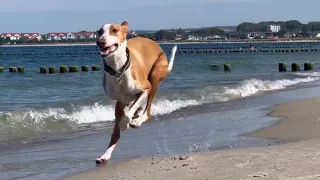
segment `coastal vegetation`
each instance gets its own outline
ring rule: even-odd
[[[148,38],[152,39],[156,41],[190,41],[217,40],[221,41],[254,39],[255,40],[265,40],[277,38],[293,38],[297,39],[306,38],[316,38],[320,37],[320,22],[313,21],[308,23],[304,24],[297,20],[290,20],[288,21],[266,21],[257,23],[249,22],[243,22],[237,26],[211,27],[198,28],[186,29],[163,29],[156,31],[132,31],[128,34],[128,38],[139,36]],[[41,35],[41,38],[37,38],[29,39],[31,38],[22,37],[18,39],[13,40],[8,37],[0,37],[0,44],[37,44],[60,43],[94,43],[96,38],[90,37],[85,37],[73,39],[64,38],[57,40],[53,39],[49,40],[45,35]],[[271,24],[279,25],[281,28],[281,30],[277,32],[271,32],[266,28]],[[250,34],[254,34],[253,36]]]

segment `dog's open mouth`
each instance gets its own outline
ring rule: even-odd
[[[102,57],[106,57],[110,55],[112,53],[116,51],[119,45],[120,44],[116,43],[114,45],[102,48],[101,51],[101,55]]]

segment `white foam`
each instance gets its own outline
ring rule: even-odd
[[[82,107],[78,110],[75,111],[71,114],[70,114],[68,118],[74,122],[76,122],[80,124],[84,123],[88,123],[104,121],[110,121],[114,120],[115,116],[114,114],[114,110],[113,106],[109,105],[102,105],[98,103],[96,103],[92,106],[86,106]]]
[[[283,89],[289,86],[295,85],[296,84],[309,82],[318,80],[320,78],[318,77],[312,77],[308,76],[307,78],[298,78],[291,80],[285,79],[273,81],[265,81],[258,79],[252,79],[243,81],[240,85],[235,88],[231,88],[225,87],[226,90],[225,93],[228,94],[244,97],[259,93],[259,92],[266,91]]]
[[[202,104],[202,101],[196,100],[191,100],[193,99],[187,100],[178,100],[180,99],[170,101],[170,100],[165,99],[155,102],[152,106],[152,115],[159,115],[168,114],[176,110],[187,107],[192,106],[198,105]]]
[[[114,105],[103,105],[99,102],[98,102],[91,106],[84,106],[79,108],[75,108],[72,112],[68,112],[62,108],[51,108],[40,110],[30,110],[26,112],[9,112],[5,113],[7,120],[11,122],[11,126],[17,123],[22,123],[24,127],[31,126],[41,128],[45,120],[57,121],[62,120],[66,120],[80,124],[97,122],[106,121],[113,121],[115,117],[114,114]],[[169,100],[166,99],[162,100],[157,100],[153,103],[152,110],[152,115],[160,115],[167,114],[184,107],[201,104],[201,102],[194,100]]]
[[[320,77],[320,73],[318,72],[304,72],[300,73],[299,71],[299,73],[295,73],[295,75],[306,77],[310,76],[313,77]]]
[[[286,79],[271,81],[265,81],[258,79],[252,79],[241,82],[240,85],[233,87],[225,87],[222,89],[208,88],[200,91],[195,91],[193,95],[179,99],[170,100],[164,97],[160,97],[159,99],[155,99],[152,106],[152,115],[162,115],[171,113],[182,108],[213,102],[222,101],[226,101],[231,99],[253,95],[265,91],[284,89],[289,86],[301,83],[314,81],[319,79],[320,77],[313,77],[309,76],[305,78],[297,78],[292,80]],[[4,113],[7,122],[10,122],[10,126],[21,126],[34,129],[34,130],[41,129],[41,127],[45,125],[46,121],[55,121],[64,120],[76,123],[81,124],[105,121],[114,121],[114,104],[108,105],[104,105],[98,102],[93,105],[89,105],[80,107],[73,107],[72,111],[68,112],[62,108],[51,108],[40,110],[32,110],[21,112],[10,112]]]

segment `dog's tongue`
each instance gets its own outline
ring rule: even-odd
[[[102,51],[101,50],[101,55],[109,55],[111,51],[109,47],[108,49],[106,49]]]
[[[101,51],[101,55],[104,56],[108,56],[111,52],[111,47],[104,49]]]
[[[110,46],[112,47],[109,47],[105,49],[102,50],[101,53],[102,56],[107,56],[112,53],[112,52],[114,48],[113,47],[115,46]]]

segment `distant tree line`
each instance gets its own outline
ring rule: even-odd
[[[154,33],[144,33],[139,35],[139,36],[149,38],[158,41],[173,40],[178,37],[180,37],[182,40],[187,39],[188,36],[191,35],[196,36],[200,36],[205,37],[203,36],[218,35],[224,35],[228,34],[224,31],[220,29],[212,27],[208,28],[204,28],[195,30],[188,31],[188,32],[185,30],[180,28],[178,29],[164,30],[160,30]]]
[[[236,27],[236,32],[230,33],[225,32],[224,30],[212,27],[210,28],[204,28],[196,30],[192,30],[187,32],[183,29],[169,30],[161,30],[154,33],[150,33],[140,34],[140,36],[149,38],[157,41],[164,40],[174,40],[177,34],[182,34],[185,40],[189,35],[204,37],[212,35],[216,35],[229,37],[229,34],[233,34],[237,33],[239,37],[240,36],[245,37],[247,33],[254,32],[267,32],[267,25],[273,24],[280,25],[281,29],[278,33],[274,33],[274,35],[280,37],[280,38],[284,37],[285,33],[296,33],[300,35],[296,37],[309,37],[308,33],[320,31],[320,22],[313,21],[306,24],[301,23],[297,20],[291,20],[287,21],[267,21],[256,23],[245,22],[240,24]]]
[[[271,24],[281,25],[281,30],[277,33],[274,34],[280,37],[284,37],[284,34],[288,32],[293,33],[297,33],[303,34],[303,37],[308,37],[308,33],[313,32],[320,31],[320,22],[313,21],[306,24],[301,23],[297,20],[291,20],[287,21],[267,21],[256,23],[244,22],[240,24],[236,27],[236,32],[228,33],[221,29],[213,27],[189,30],[178,28],[180,29],[161,30],[151,33],[142,33],[138,36],[149,38],[158,41],[176,40],[174,39],[179,38],[182,40],[186,40],[190,35],[193,36],[204,37],[212,35],[227,36],[225,37],[241,35],[245,38],[247,33],[252,32],[267,32],[267,26]],[[47,40],[43,34],[41,42],[37,39],[29,39],[22,37],[18,40],[10,40],[10,38],[0,38],[0,44],[4,44],[8,43],[13,44],[18,44],[39,43],[37,44],[46,43],[74,43],[95,42],[95,39],[90,38],[78,39],[73,39],[51,40]],[[136,37],[130,34],[129,33],[128,38]]]
[[[236,29],[237,32],[266,32],[267,30],[267,26],[271,24],[276,24],[281,26],[281,31],[286,32],[295,32],[299,31],[304,32],[311,32],[320,31],[320,22],[315,22],[315,21],[304,24],[300,22],[297,20],[291,20],[287,21],[268,21],[256,23],[245,22],[238,25]]]

